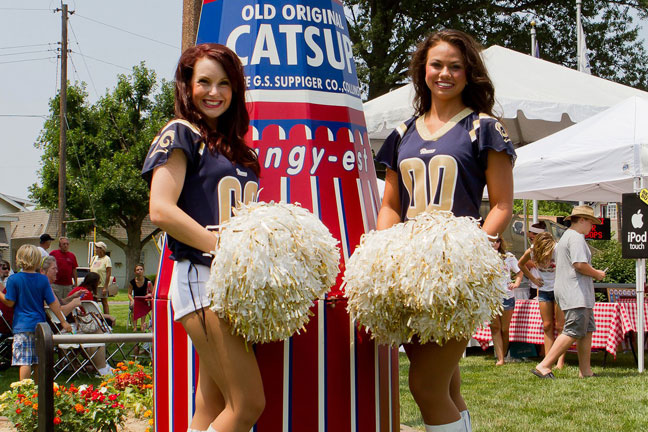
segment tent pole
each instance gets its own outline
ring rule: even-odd
[[[527,235],[528,229],[527,208],[527,200],[523,198],[523,215],[524,221],[523,225],[524,229],[523,237],[524,245],[524,250],[525,252],[528,248],[528,242]]]
[[[636,284],[637,306],[637,336],[638,372],[642,373],[644,370],[644,326],[645,328],[643,308],[644,310],[644,290],[646,278],[645,267],[645,259],[636,259]],[[634,184],[635,188],[635,192],[639,192],[644,186],[644,178],[643,177],[635,178]]]
[[[538,205],[538,200],[535,200],[535,198],[532,202],[532,206],[533,214],[532,212],[533,218],[533,224],[538,223],[538,212],[539,214]]]

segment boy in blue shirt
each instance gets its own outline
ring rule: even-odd
[[[6,293],[0,293],[0,300],[8,306],[14,308],[13,329],[14,335],[12,365],[20,367],[19,374],[20,380],[30,378],[32,365],[36,375],[38,361],[35,345],[35,327],[40,322],[46,322],[46,316],[44,306],[44,301],[52,309],[61,322],[64,329],[71,333],[72,329],[61,312],[60,305],[53,293],[47,277],[37,272],[41,259],[41,255],[38,249],[32,245],[23,245],[18,250],[16,259],[18,267],[23,270],[7,278]]]

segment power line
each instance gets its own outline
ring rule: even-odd
[[[84,57],[97,61],[114,66],[120,68],[130,71],[131,71],[131,68],[129,68],[119,65],[103,60],[77,52],[70,50],[71,53],[78,54],[83,57]]]
[[[50,11],[53,9],[41,8],[9,8],[1,7],[0,10],[5,10],[24,11]]]
[[[180,47],[158,40],[142,35],[132,32],[128,30],[111,25],[76,13],[74,14],[77,16],[93,22],[115,29],[135,36],[170,47],[175,49],[179,49]]]
[[[40,115],[22,114],[0,114],[0,117],[23,117],[30,118],[34,117],[41,118],[47,118],[47,116],[45,115]]]
[[[11,53],[0,54],[0,57],[7,56],[11,56],[28,54],[44,52],[52,51],[53,52],[56,50],[52,49],[48,49],[46,50],[41,50],[25,51],[21,52]]]
[[[56,61],[56,71],[54,95],[58,94],[57,93],[59,82],[59,66],[60,66],[58,61]],[[57,56],[57,60],[59,57],[60,56]]]
[[[42,46],[59,44],[57,43],[44,43],[42,44],[38,44],[20,45],[16,46],[0,47],[0,50],[5,49],[11,49],[24,48]]]
[[[99,93],[98,92],[91,73],[84,56],[83,56],[79,42],[71,23],[71,21],[68,21],[68,24],[72,32],[76,44],[79,49],[79,53],[81,54],[83,62],[85,66],[88,73],[89,79],[93,87],[96,96],[99,97]],[[74,68],[78,76],[78,72],[71,57],[70,58],[71,60]]]
[[[82,166],[79,159],[79,148],[78,146],[75,152],[76,157],[78,166],[81,173],[81,177],[83,185],[83,189],[85,189],[90,206],[91,211],[93,219],[96,219],[96,215],[92,198],[88,185],[89,181],[89,177],[88,168],[87,164]],[[85,160],[88,160],[87,154],[85,151],[86,148],[85,144],[84,135],[81,135],[81,140],[83,145]],[[66,114],[65,119],[65,127],[68,131],[70,128],[67,116]],[[85,166],[85,172],[83,171]]]
[[[0,64],[18,63],[25,62],[54,59],[58,57],[53,57],[49,56],[51,57],[38,58],[28,59],[19,60],[9,61],[0,62]]]

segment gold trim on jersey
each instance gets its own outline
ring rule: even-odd
[[[201,135],[200,129],[195,125],[186,120],[182,119],[174,119],[167,123],[163,129],[163,130],[167,128],[169,126],[175,123],[179,123],[183,124],[188,127],[195,133],[199,135]]]
[[[404,135],[407,130],[407,125],[404,123],[403,123],[397,127],[396,130],[402,139]]]
[[[175,138],[175,130],[167,130],[170,126],[176,123],[180,123],[184,125],[200,136],[200,131],[194,124],[182,119],[174,119],[170,121],[162,128],[161,133],[154,138],[151,145],[156,148],[150,153],[149,158],[151,158],[157,153],[168,153],[168,148],[173,142]],[[199,153],[202,156],[205,146],[204,142],[200,142]]]
[[[497,132],[501,135],[505,142],[511,141],[503,125],[494,117],[484,113],[480,113],[477,119],[473,121],[473,128],[469,131],[469,135],[473,143],[477,138],[477,131],[480,127],[480,121],[483,119],[491,119],[495,120],[494,128],[495,128]]]
[[[446,133],[450,130],[460,121],[469,115],[474,111],[469,108],[465,108],[454,116],[439,129],[433,133],[430,132],[425,123],[425,115],[420,116],[416,121],[416,128],[419,134],[424,140],[431,141],[435,141],[439,139]]]

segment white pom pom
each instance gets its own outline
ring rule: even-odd
[[[339,253],[336,240],[321,221],[307,210],[295,205],[282,203],[252,203],[235,209],[235,216],[221,226],[219,246],[212,262],[210,278],[207,285],[211,292],[212,310],[229,321],[233,334],[240,334],[249,342],[255,343],[281,340],[289,337],[304,327],[311,314],[309,309],[317,298],[321,298],[334,283],[338,273]]]
[[[475,219],[466,217],[455,217],[449,212],[424,213],[405,223],[398,224],[386,230],[366,233],[347,264],[344,279],[345,294],[348,298],[348,313],[361,325],[367,327],[378,342],[396,345],[408,342],[416,335],[420,343],[432,341],[441,344],[452,338],[469,338],[477,327],[501,311],[501,301],[505,294],[503,288],[506,284],[502,260]]]

